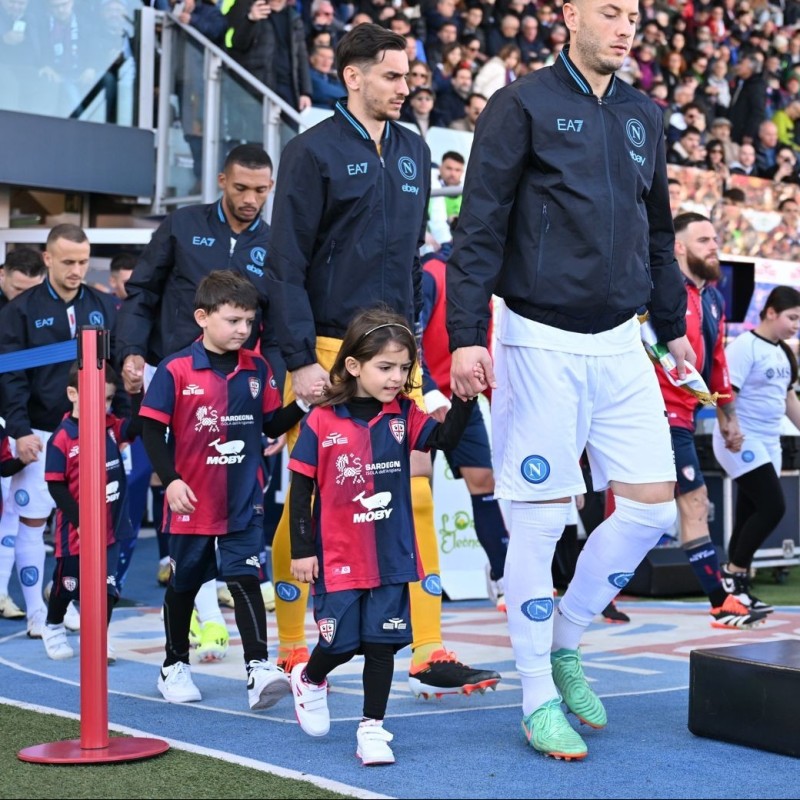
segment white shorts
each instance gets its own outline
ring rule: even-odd
[[[782,462],[782,454],[780,440],[777,436],[772,440],[761,440],[743,430],[745,437],[742,449],[738,452],[732,452],[725,448],[724,440],[716,424],[712,438],[713,451],[717,460],[729,477],[734,479],[763,465],[772,462],[777,474],[780,475]]]
[[[20,516],[32,519],[46,519],[54,508],[55,504],[46,484],[45,475],[46,445],[52,433],[34,429],[33,432],[42,440],[43,448],[39,455],[38,460],[31,463],[18,473],[12,476],[9,495],[9,507],[12,512]]]
[[[590,356],[496,343],[495,366],[498,387],[492,394],[492,423],[496,497],[520,501],[547,501],[583,493],[586,489],[578,462],[583,450],[587,449],[595,491],[605,490],[610,481],[641,484],[676,481],[675,465],[665,407],[652,363],[638,342],[627,353],[605,356]]]

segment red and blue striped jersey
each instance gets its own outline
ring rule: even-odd
[[[165,500],[163,530],[172,534],[220,535],[246,529],[254,514],[263,513],[263,479],[261,440],[263,424],[283,402],[268,363],[258,354],[249,350],[238,350],[238,367],[228,376],[213,369],[200,339],[161,362],[145,395],[140,414],[170,427],[170,439],[173,444],[176,470],[198,498],[195,512],[190,514],[173,514]]]
[[[129,420],[106,414],[105,454],[106,470],[106,542],[108,546],[118,540],[132,537],[133,533],[130,517],[126,475],[120,450],[120,444],[131,440],[128,436]],[[73,498],[79,503],[80,468],[79,431],[79,421],[67,414],[47,442],[44,480],[65,482]],[[55,557],[80,554],[79,531],[68,521],[61,510],[56,509],[54,552]]]
[[[0,463],[1,463],[11,460],[15,457],[10,447],[9,438],[5,432],[5,428],[0,425]],[[0,492],[0,516],[2,516],[3,506],[2,492]],[[5,546],[4,542],[0,546]],[[13,548],[13,541],[11,545]]]
[[[315,594],[352,589],[365,589],[420,580],[424,576],[417,549],[412,511],[410,477],[410,451],[423,448],[436,423],[409,399],[402,396],[384,406],[379,414],[368,422],[351,417],[347,404],[313,408],[304,420],[298,440],[291,454],[289,469],[315,479],[317,489],[313,512],[316,551],[320,575],[313,585]]]

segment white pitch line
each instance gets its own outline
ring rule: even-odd
[[[377,793],[312,774],[289,769],[257,760],[161,736],[122,725],[109,724],[110,730],[136,737],[156,737],[164,740],[173,748],[200,755],[209,756],[233,764],[246,767],[285,778],[306,781],[320,788],[359,798],[382,800],[392,800],[392,796]],[[41,713],[46,713],[69,719],[80,720],[80,715],[41,705],[18,701],[0,697],[0,703]]]

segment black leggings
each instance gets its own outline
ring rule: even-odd
[[[786,506],[780,479],[771,463],[767,463],[735,479],[738,489],[735,511],[735,519],[728,551],[730,561],[740,567],[750,568],[755,553],[769,536],[777,527],[785,514]]]
[[[359,652],[363,653],[365,660],[363,675],[364,703],[363,708],[363,717],[378,720],[384,719],[393,677],[395,647],[391,644],[362,642],[359,650],[345,653],[331,653],[318,646],[314,648],[306,668],[306,674],[309,680],[315,683],[322,683],[330,672],[336,667],[348,662]]]

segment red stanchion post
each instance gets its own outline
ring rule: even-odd
[[[80,523],[80,595],[81,629],[80,661],[81,711],[80,739],[55,742],[26,748],[18,753],[20,760],[47,764],[106,763],[146,758],[165,752],[170,745],[159,739],[108,736],[107,613],[107,563],[105,362],[110,358],[109,331],[91,326],[81,328],[78,351],[79,369],[79,445],[80,467],[79,503]]]

